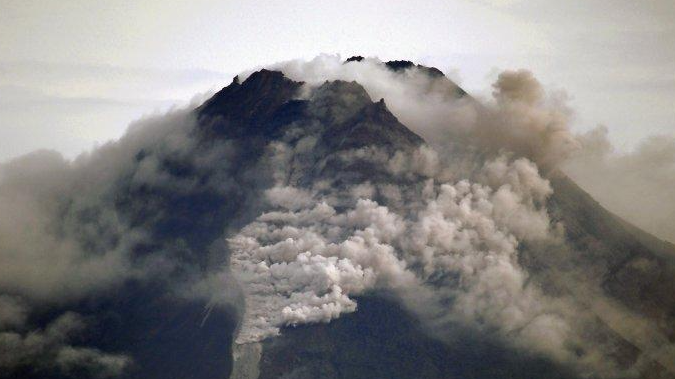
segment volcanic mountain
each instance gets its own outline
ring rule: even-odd
[[[26,308],[26,321],[0,329],[0,378],[72,378],[99,377],[152,378],[534,378],[619,377],[675,378],[675,248],[608,212],[558,169],[540,170],[529,158],[472,145],[469,138],[458,137],[447,155],[403,124],[387,105],[387,98],[374,98],[358,81],[330,80],[315,84],[297,81],[274,69],[262,69],[232,83],[186,114],[171,115],[130,130],[127,136],[67,168],[74,182],[50,198],[49,215],[57,222],[48,229],[58,239],[67,239],[88,259],[107,259],[116,251],[124,272],[92,291],[75,291],[59,301],[48,301],[20,287],[0,286],[1,293]],[[381,62],[382,70],[408,81],[422,76],[449,101],[481,105],[438,70],[403,61]],[[58,328],[66,314],[84,319],[83,331],[71,333]],[[344,66],[366,64],[361,56],[344,61]],[[23,183],[0,183],[1,194]],[[29,173],[38,179],[48,175],[39,169]]]

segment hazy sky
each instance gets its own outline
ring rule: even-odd
[[[549,88],[566,90],[577,115],[574,127],[582,131],[603,123],[609,128],[612,141],[619,147],[632,148],[646,135],[675,133],[675,0],[607,0],[363,1],[218,1],[206,0],[178,1],[0,0],[0,161],[37,148],[54,148],[71,157],[93,145],[121,135],[129,121],[139,116],[189,101],[193,95],[228,85],[232,75],[247,68],[294,58],[311,58],[320,53],[375,56],[385,59],[409,59],[439,67],[472,93],[486,93],[500,69],[529,68]]]

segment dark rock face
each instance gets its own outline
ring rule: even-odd
[[[343,316],[329,324],[320,324],[287,329],[281,338],[266,341],[263,345],[260,379],[287,378],[365,379],[370,378],[384,379],[449,378],[575,378],[572,373],[543,359],[509,348],[476,332],[467,332],[456,336],[452,343],[445,343],[432,337],[420,328],[419,321],[402,309],[398,304],[383,297],[359,298],[359,308],[357,312]]]
[[[232,334],[237,322],[236,313],[225,310],[214,310],[205,318],[207,302],[171,298],[162,286],[129,283],[118,290],[118,295],[111,294],[97,299],[90,299],[67,309],[82,315],[90,322],[85,332],[68,342],[78,345],[96,349],[111,354],[123,354],[134,359],[122,377],[135,379],[158,378],[228,378],[232,367]],[[0,372],[0,378],[23,379],[47,379],[100,378],[100,373],[85,366],[75,371],[62,372],[53,367],[42,367],[26,361],[26,365],[8,371]],[[53,310],[36,316],[32,323],[39,324],[47,322],[61,311]],[[39,359],[51,359],[46,356]]]
[[[415,67],[421,70],[430,76],[436,78],[445,77],[442,71],[434,67],[428,67],[420,65],[415,65],[412,61],[397,60],[389,61],[385,63],[386,66],[394,71],[403,71],[407,69]]]
[[[301,83],[290,81],[278,72],[264,70],[252,75],[241,84],[234,83],[222,90],[198,109],[200,134],[211,144],[223,139],[231,140],[244,147],[249,158],[253,160],[258,159],[270,142],[280,140],[294,128],[301,130],[302,136],[313,136],[317,142],[311,154],[314,158],[312,164],[302,168],[304,174],[299,183],[312,181],[324,177],[332,179],[347,178],[351,182],[376,178],[382,174],[382,170],[362,162],[346,167],[339,154],[344,151],[370,147],[383,149],[391,154],[399,150],[409,150],[420,146],[424,141],[402,124],[388,109],[383,100],[374,103],[363,87],[355,82],[338,81],[326,82],[314,90],[310,100],[295,99]],[[219,108],[214,105],[219,102],[218,97],[237,102],[232,96],[243,96],[243,102],[265,105],[264,117],[226,106]],[[261,86],[256,83],[273,83],[262,87],[272,90],[281,89],[285,96],[273,95],[274,100],[266,99],[268,92],[256,90]]]
[[[569,240],[580,254],[572,258],[571,264],[594,268],[600,285],[608,294],[628,308],[648,317],[671,342],[675,342],[675,297],[670,294],[675,293],[675,246],[660,240],[631,225],[605,209],[567,177],[561,175],[552,179],[555,194],[551,208],[556,212],[559,219],[564,222]]]
[[[362,56],[353,56],[349,58],[344,62],[354,62],[352,61],[359,62],[361,61],[365,58]]]
[[[289,80],[280,72],[262,70],[253,74],[241,84],[234,82],[219,92],[196,110],[199,116],[201,132],[209,136],[234,139],[260,137],[268,141],[278,139],[292,123],[308,125],[314,122],[322,125],[321,133],[326,147],[331,150],[351,148],[374,145],[387,145],[393,148],[422,144],[422,139],[401,124],[387,108],[383,100],[373,103],[364,88],[356,82],[334,81],[325,83],[317,89],[311,101],[294,99],[303,83]]]
[[[386,67],[394,71],[400,72],[412,68],[417,68],[429,75],[430,77],[437,78],[445,76],[442,71],[434,67],[428,67],[421,65],[417,65],[410,61],[404,60],[392,60],[384,63]],[[345,63],[354,62],[362,62],[365,58],[362,56],[353,56],[345,60]]]
[[[237,78],[229,85],[217,93],[196,110],[199,116],[203,131],[208,135],[218,135],[231,138],[258,136],[269,136],[275,127],[287,120],[289,113],[293,114],[293,103],[289,103],[297,93],[302,83],[295,82],[285,77],[281,72],[275,71],[262,70],[254,73],[240,85]]]
[[[132,378],[171,378],[175,379],[188,378],[228,378],[232,365],[232,334],[237,322],[235,313],[217,309],[207,312],[207,303],[200,301],[173,299],[160,289],[140,288],[130,285],[123,289],[125,296],[85,304],[81,309],[82,314],[96,314],[94,333],[86,336],[85,344],[93,345],[104,351],[124,353],[133,357],[133,362],[125,377]]]
[[[336,82],[327,82],[317,89],[318,97],[312,100],[311,108],[313,109],[312,116],[318,117],[320,123],[327,126],[322,133],[321,143],[329,151],[336,151],[354,149],[369,146],[385,147],[391,150],[404,149],[422,144],[423,140],[398,121],[394,115],[387,109],[383,99],[376,103],[372,102],[370,98],[362,86],[355,82],[334,81]]]

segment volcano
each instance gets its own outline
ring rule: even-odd
[[[79,291],[90,276],[79,278],[71,291],[56,302],[51,288],[44,295],[3,284],[0,293],[25,307],[26,320],[0,329],[0,378],[350,378],[675,378],[675,248],[610,213],[557,168],[538,170],[534,158],[472,144],[470,137],[457,136],[447,151],[409,129],[389,107],[387,97],[377,98],[358,81],[334,80],[312,83],[295,80],[274,69],[263,69],[233,81],[196,108],[133,128],[120,140],[63,169],[73,179],[49,197],[48,215],[56,222],[47,229],[56,240],[68,240],[86,261],[100,259],[125,271],[91,290]],[[483,106],[437,69],[403,61],[378,62],[385,73],[434,91],[444,103]],[[84,320],[83,331],[72,333],[58,330],[58,321],[72,313]],[[50,170],[29,171],[30,183],[43,183]],[[366,64],[361,56],[343,61],[345,68]],[[20,186],[6,179],[0,186],[2,194]]]

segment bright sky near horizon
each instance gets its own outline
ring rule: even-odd
[[[630,149],[647,136],[658,134],[675,135],[675,1],[593,0],[551,1],[547,0],[361,1],[321,1],[317,0],[257,1],[170,0],[110,1],[68,0],[64,1],[0,0],[0,161],[40,148],[55,149],[71,157],[95,145],[120,136],[132,119],[187,102],[195,95],[227,85],[232,75],[252,67],[295,58],[310,59],[323,52],[328,54],[377,56],[383,59],[407,59],[438,67],[472,93],[489,94],[491,82],[502,69],[527,68],[549,89],[566,91],[576,115],[574,127],[582,131],[603,124],[609,128],[612,141],[620,148]]]

